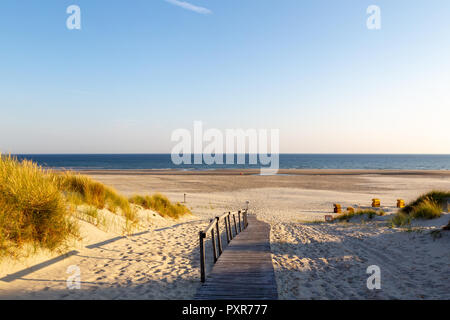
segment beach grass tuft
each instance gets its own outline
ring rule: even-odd
[[[40,247],[52,250],[60,246],[70,235],[78,236],[78,226],[69,218],[70,214],[66,208],[65,200],[56,183],[54,176],[31,161],[20,161],[9,155],[0,155],[0,255],[16,255],[16,251],[25,245],[30,244],[35,247]]]
[[[341,214],[336,217],[335,219],[339,221],[347,221],[347,222],[352,218],[358,216],[367,216],[369,220],[371,220],[376,216],[381,216],[385,215],[385,211],[381,210],[376,211],[371,209],[367,209],[361,210],[363,209],[359,210],[353,211],[348,211]]]
[[[433,191],[427,193],[422,195],[415,200],[408,204],[408,205],[401,209],[401,212],[409,214],[413,213],[416,209],[416,208],[420,207],[422,203],[429,203],[425,206],[429,206],[430,201],[431,202],[439,206],[443,205],[445,200],[450,199],[450,191],[433,190]]]
[[[409,214],[404,213],[400,211],[391,218],[390,222],[393,228],[394,227],[402,227],[410,225],[412,218]]]
[[[442,210],[442,206],[435,201],[431,199],[425,199],[419,203],[415,206],[413,210],[410,214],[413,218],[424,219],[431,219],[438,218],[441,216]]]
[[[422,195],[413,201],[403,208],[392,218],[391,222],[393,226],[402,226],[409,225],[413,219],[430,219],[439,218],[441,215],[443,210],[442,208],[445,201],[450,198],[450,192],[434,190]]]
[[[138,220],[136,212],[131,207],[127,198],[118,194],[114,189],[94,180],[89,177],[79,174],[70,172],[66,172],[59,175],[54,175],[59,187],[59,188],[64,194],[69,202],[75,205],[86,204],[94,207],[98,209],[107,209],[114,213],[123,215],[126,219],[127,223],[136,224]]]
[[[142,196],[136,195],[130,198],[129,201],[140,206],[146,209],[154,210],[162,216],[164,217],[168,217],[177,219],[184,215],[191,214],[191,211],[185,206],[179,203],[174,204],[165,196],[157,193],[151,196]]]

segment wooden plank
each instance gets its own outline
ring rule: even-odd
[[[270,226],[262,221],[257,220],[254,215],[245,215],[244,226],[248,221],[248,227],[240,232],[230,243],[219,258],[204,282],[197,292],[195,298],[199,300],[245,300],[249,299],[262,300],[274,300],[278,299],[278,295],[270,248]]]

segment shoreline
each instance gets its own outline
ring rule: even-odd
[[[49,169],[59,171],[71,171],[91,175],[178,175],[260,175],[260,169],[194,169],[190,170],[178,169],[74,169],[70,170],[62,169]],[[337,175],[350,175],[354,176],[365,175],[410,175],[414,176],[435,175],[439,175],[450,176],[450,170],[418,170],[384,169],[280,169],[277,174],[271,176],[293,175],[306,176],[321,176],[326,175],[330,176]]]

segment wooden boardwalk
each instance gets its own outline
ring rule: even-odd
[[[202,300],[278,300],[277,288],[270,249],[270,225],[264,222],[257,220],[254,215],[248,215],[248,228],[235,237],[220,257],[210,273],[207,277],[205,283],[198,289],[195,299]]]

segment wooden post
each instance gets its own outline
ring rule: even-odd
[[[228,222],[230,234],[230,240],[234,239],[233,238],[233,234],[231,225],[230,216],[231,213],[229,212],[227,217],[226,218]]]
[[[233,229],[231,228],[230,217],[230,213],[228,213],[228,216],[224,219],[227,221],[228,225],[228,231],[230,231],[230,241],[233,240]]]
[[[218,244],[219,256],[221,255],[223,251],[222,249],[222,245],[220,233],[219,224],[219,219],[220,218],[216,217],[216,224],[217,236]]]
[[[216,242],[214,234],[214,227],[211,231],[211,236],[213,252],[214,263],[218,262],[217,261],[218,256],[217,255]]]
[[[235,230],[235,234],[237,235],[238,234],[238,230],[237,227],[235,214],[233,214],[233,218]]]
[[[186,194],[184,192],[184,203],[186,203]]]
[[[241,211],[238,211],[238,218],[239,232],[243,231],[242,230],[241,223]]]
[[[224,220],[226,233],[227,241],[227,243],[230,243],[230,241],[229,229],[228,225],[226,217]]]
[[[244,228],[246,229],[248,226],[248,210],[245,210],[244,217]]]
[[[247,228],[249,223],[248,222],[248,213],[246,213],[246,226]]]
[[[207,236],[202,232],[204,231],[200,231],[199,235],[200,243],[200,268],[201,278],[201,282],[205,282],[205,277],[206,279],[205,272],[205,257],[204,238]]]

